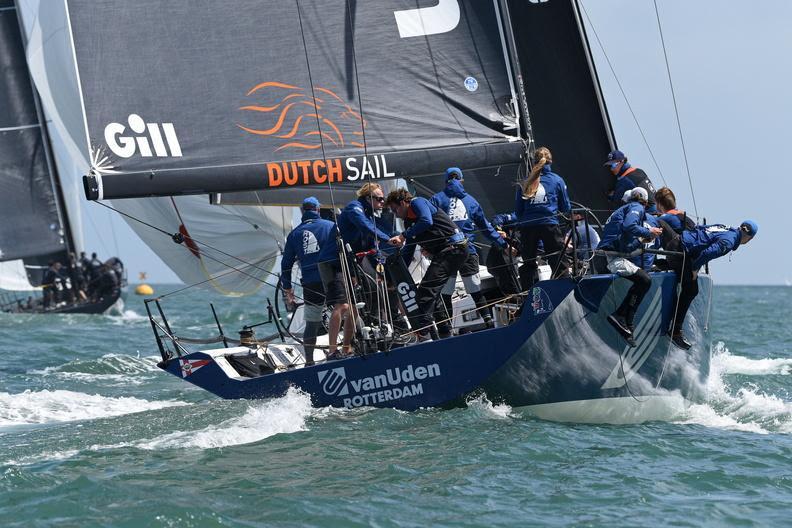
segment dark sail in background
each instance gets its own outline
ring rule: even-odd
[[[235,191],[381,178],[414,177],[440,173],[449,165],[492,170],[519,161],[523,148],[517,136],[512,94],[494,3],[475,0],[358,2],[351,0],[265,2],[245,0],[232,4],[212,1],[195,2],[188,11],[180,5],[149,0],[135,2],[72,0],[68,6],[95,172],[104,177],[86,181],[90,199]]]
[[[67,247],[56,194],[45,151],[45,141],[36,106],[35,94],[29,78],[16,9],[12,0],[0,0],[0,216],[0,261],[35,257],[64,251]]]
[[[572,199],[595,210],[610,210],[613,206],[606,200],[606,194],[613,186],[612,176],[602,165],[613,144],[611,127],[604,104],[598,96],[599,88],[595,73],[588,57],[588,44],[579,21],[576,2],[572,0],[553,0],[538,3],[521,0],[507,0],[523,78],[535,146],[548,146],[552,152],[554,160],[553,167],[566,181]]]

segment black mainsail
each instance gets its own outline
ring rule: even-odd
[[[508,0],[508,4],[534,142],[550,148],[554,157],[553,167],[567,181],[571,198],[595,210],[609,210],[613,207],[605,198],[613,184],[612,177],[602,166],[608,152],[615,147],[615,141],[576,0],[555,0],[544,2],[530,2],[522,0]]]
[[[93,166],[85,188],[90,199],[193,194],[254,190],[437,174],[450,165],[497,171],[500,166],[519,163],[523,151],[496,3],[473,0],[359,2],[344,0],[266,2],[243,0],[232,4],[204,1],[185,8],[152,0],[138,2],[69,0],[68,8]]]
[[[16,9],[13,0],[0,0],[0,215],[0,261],[24,259],[39,265],[50,258],[59,258],[71,247],[69,231],[61,205],[54,166],[49,159],[46,131],[28,71]]]

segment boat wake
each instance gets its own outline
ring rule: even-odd
[[[145,382],[147,377],[140,375],[150,373],[154,374],[158,372],[156,365],[159,356],[149,356],[143,357],[121,354],[107,354],[99,358],[73,360],[62,365],[48,367],[44,369],[30,371],[30,374],[87,383],[98,382],[120,385],[126,384],[139,385]]]
[[[291,433],[307,430],[306,421],[317,410],[312,407],[310,397],[301,391],[291,388],[284,397],[262,402],[253,402],[243,415],[211,425],[199,430],[174,432],[132,444],[136,447],[149,450],[168,448],[196,448],[207,449],[253,443],[281,433]]]
[[[168,407],[187,405],[187,403],[175,401],[149,401],[132,397],[108,397],[64,390],[43,390],[41,391],[27,391],[15,394],[0,392],[0,428],[14,426],[44,424],[97,419],[124,415]]]
[[[781,358],[754,359],[732,354],[721,341],[713,349],[711,372],[707,388],[709,396],[707,404],[693,405],[688,409],[682,422],[720,428],[764,434],[779,433],[792,433],[792,402],[774,394],[770,394],[753,383],[737,387],[731,385],[728,377],[735,375],[761,376],[788,375],[792,372],[792,359]]]

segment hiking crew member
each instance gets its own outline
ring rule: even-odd
[[[401,246],[407,243],[418,243],[431,258],[431,262],[417,290],[416,301],[421,312],[418,336],[420,341],[427,341],[436,335],[431,328],[435,320],[442,321],[448,319],[442,311],[437,309],[440,293],[449,278],[456,277],[468,256],[467,239],[448,215],[425,198],[414,197],[405,189],[396,189],[388,195],[386,203],[396,216],[404,220],[406,231],[391,238],[389,243],[395,246]],[[450,334],[450,320],[441,325],[444,334]]]
[[[663,230],[662,235],[647,241],[642,241],[645,249],[651,249],[656,250],[661,248],[661,241],[666,234],[666,231],[657,217],[647,212],[645,218],[643,225],[647,228],[659,228]],[[656,254],[652,253],[643,253],[628,259],[633,263],[648,272],[652,270],[656,259]],[[629,203],[632,199],[633,189],[624,192],[622,199],[623,203]]]
[[[615,187],[609,194],[609,198],[617,207],[624,192],[636,187],[644,188],[647,191],[648,201],[646,212],[656,214],[655,195],[655,189],[647,174],[641,169],[631,166],[623,152],[615,150],[608,154],[607,160],[604,164],[616,178]]]
[[[680,235],[684,229],[691,229],[695,228],[695,222],[686,215],[685,211],[681,211],[677,209],[675,196],[671,189],[667,187],[663,187],[658,189],[655,195],[656,204],[660,220],[668,224],[675,233]]]
[[[475,234],[476,228],[480,229],[493,243],[499,249],[505,252],[508,248],[506,241],[493,227],[486,218],[480,205],[475,198],[466,192],[463,186],[463,174],[460,168],[452,167],[446,170],[446,186],[444,190],[434,195],[431,200],[432,204],[447,214],[467,238],[468,255],[460,270],[465,289],[471,296],[485,324],[489,328],[493,326],[490,310],[486,305],[486,300],[481,292],[481,280],[479,272],[479,257],[475,244]],[[456,274],[448,279],[441,292],[441,296],[447,317],[453,317],[452,296],[455,288]]]
[[[644,241],[655,238],[662,233],[662,229],[655,227],[645,228],[646,216],[647,191],[639,186],[631,192],[631,201],[616,210],[609,218],[603,229],[603,236],[597,249],[625,253],[629,253],[639,248]],[[651,279],[647,272],[626,257],[607,255],[607,267],[610,272],[627,279],[633,283],[621,304],[615,312],[608,316],[608,320],[627,341],[630,346],[636,346],[633,338],[634,326],[634,317],[644,297],[651,287]]]
[[[671,259],[670,264],[678,276],[681,286],[675,320],[670,332],[673,343],[684,350],[689,349],[691,345],[685,338],[682,332],[683,323],[688,310],[692,302],[698,294],[698,270],[710,261],[737,250],[741,244],[746,244],[755,236],[758,230],[758,225],[750,220],[746,220],[737,228],[719,224],[704,225],[684,230],[681,235],[674,238],[665,248],[670,251],[679,251],[684,252],[684,257],[675,257]]]
[[[536,260],[539,243],[542,243],[553,272],[552,278],[569,277],[569,260],[564,248],[564,234],[559,225],[558,212],[570,213],[571,207],[567,192],[567,186],[562,178],[551,171],[552,153],[545,147],[539,147],[535,154],[536,161],[528,178],[520,184],[515,197],[515,212],[520,234],[521,255],[524,262],[519,271],[521,287],[524,292],[532,287],[538,267]]]
[[[337,228],[333,222],[320,218],[320,204],[317,198],[309,197],[302,201],[302,221],[287,237],[281,263],[281,275],[280,280],[287,302],[291,305],[295,305],[295,296],[292,288],[291,277],[293,265],[297,260],[301,273],[301,283],[303,292],[305,328],[303,338],[306,362],[306,366],[314,365],[313,354],[316,338],[321,328],[323,307],[325,303],[324,289],[319,271],[319,262],[323,255],[330,251],[335,255],[336,249]]]

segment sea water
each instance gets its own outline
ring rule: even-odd
[[[157,369],[158,353],[140,297],[128,299],[126,313],[118,316],[56,315],[0,315],[0,527],[73,527],[432,526],[783,526],[792,522],[792,287],[715,287],[713,333],[715,342],[708,400],[669,421],[622,426],[550,423],[480,396],[461,409],[406,412],[384,409],[314,409],[306,395],[296,391],[270,401],[223,401]],[[245,299],[226,299],[191,290],[162,302],[176,332],[203,337],[216,333],[208,302],[213,301],[228,332],[265,319],[266,293]],[[158,294],[178,288],[158,285]]]

